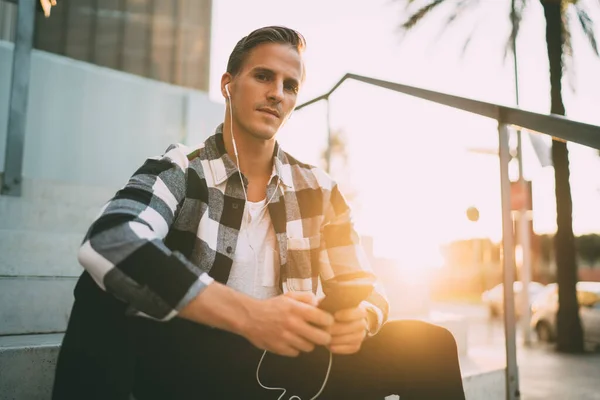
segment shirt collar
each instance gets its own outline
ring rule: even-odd
[[[207,139],[205,143],[205,148],[208,158],[208,163],[215,185],[219,185],[228,179],[234,174],[238,174],[238,169],[235,162],[226,151],[223,136],[223,124],[221,124],[215,129],[215,134]],[[281,184],[290,188],[293,187],[292,180],[291,170],[288,163],[286,154],[281,148],[278,142],[275,143],[273,162],[273,171],[271,177],[277,176]]]

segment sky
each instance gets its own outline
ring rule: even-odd
[[[397,254],[399,241],[408,252],[436,254],[437,245],[461,238],[488,237],[498,242],[501,237],[501,220],[498,158],[489,154],[473,153],[473,148],[497,151],[497,127],[494,121],[356,82],[345,83],[330,99],[331,127],[346,135],[349,161],[331,173],[351,195],[359,232],[374,236],[376,254],[386,256]],[[406,12],[398,3],[390,0],[305,0],[301,2],[281,0],[214,0],[211,54],[211,98],[222,101],[218,84],[232,48],[239,39],[258,27],[269,25],[285,25],[300,31],[308,41],[304,57],[308,77],[300,93],[298,104],[325,93],[345,74],[349,72],[510,106],[515,106],[515,88],[512,58],[504,59],[504,48],[509,31],[509,0],[486,0],[449,29],[441,30],[450,9],[442,7],[402,40],[397,27]],[[545,50],[543,12],[538,2],[532,1],[525,13],[518,47],[520,107],[545,114],[549,109],[548,67]],[[600,62],[592,52],[578,25],[574,25],[573,41],[575,64],[563,91],[567,114],[572,119],[600,125]],[[570,144],[574,209],[574,231],[578,234],[600,231],[600,159],[595,150]],[[277,137],[287,151],[308,162],[317,163],[326,142],[327,124],[326,105],[322,102],[296,112]],[[534,229],[539,233],[550,233],[556,229],[553,178],[553,168],[541,168],[526,137],[524,141],[524,176],[534,182]],[[590,15],[597,20],[596,34],[600,39],[600,8],[596,0],[580,0],[589,5]],[[465,212],[471,204],[479,208],[481,217],[475,225],[466,219]],[[473,32],[468,50],[461,56],[464,41]],[[516,174],[516,165],[511,165],[512,175]]]

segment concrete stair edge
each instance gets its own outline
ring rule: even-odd
[[[88,202],[88,200],[95,201],[102,198],[106,201],[119,189],[118,187],[106,186],[90,185],[44,179],[29,178],[25,177],[22,182],[22,194],[21,199],[39,199],[45,201],[66,201],[70,203],[77,203]],[[128,177],[124,177],[124,185]]]
[[[68,233],[42,232],[31,230],[0,229],[0,255],[0,276],[68,276],[73,277],[77,276],[83,271],[77,260],[77,252],[83,237],[81,233]]]
[[[73,233],[79,233],[82,237],[93,221],[98,215],[104,203],[103,201],[98,201],[93,204],[69,204],[55,203],[39,200],[32,200],[20,198],[11,198],[7,196],[0,196],[0,229],[7,230],[32,230],[44,232]]]
[[[0,335],[9,335],[33,333],[39,333],[60,332],[65,330],[74,300],[73,291],[77,278],[73,277],[30,277],[21,276],[17,277],[0,277],[0,321]]]

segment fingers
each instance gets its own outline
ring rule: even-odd
[[[332,337],[330,333],[320,328],[314,326],[310,324],[300,324],[295,328],[295,333],[314,344],[319,345],[326,346],[330,344]]]
[[[332,337],[329,348],[332,353],[339,354],[352,354],[358,352],[366,336],[367,326],[366,312],[364,318],[355,320],[351,319],[363,314],[359,311],[354,311],[358,309],[340,311],[342,319],[350,319],[350,322],[341,322],[337,321],[330,329]],[[338,313],[336,313],[336,318],[338,317]]]
[[[335,354],[352,354],[357,352],[360,350],[362,343],[366,336],[366,330],[354,332],[348,334],[333,336],[329,348],[330,351]]]
[[[279,355],[289,357],[297,357],[300,353],[300,351],[290,346],[283,346],[283,347],[275,349],[269,350],[272,352]]]
[[[311,304],[300,303],[300,299],[309,300],[316,299],[311,292],[308,296],[298,293],[295,295],[288,295],[298,301],[294,306],[294,314],[297,313],[298,318],[290,317],[288,329],[294,334],[304,341],[302,343],[295,341],[293,346],[304,351],[312,351],[314,346],[308,348],[307,343],[317,345],[328,346],[331,340],[331,334],[327,331],[335,322],[332,315],[324,311],[319,309]]]
[[[288,292],[284,295],[291,298],[292,298],[303,303],[309,304],[315,306],[315,308],[318,304],[318,300],[315,294],[311,292],[295,292],[291,291],[293,292]]]
[[[331,341],[331,335],[328,331],[335,321],[332,315],[314,306],[317,298],[311,293],[291,293],[284,296],[278,296],[259,303],[260,307],[253,310],[253,323],[248,325],[245,336],[256,346],[280,355],[294,357],[301,352],[312,352],[317,345],[328,346]]]
[[[333,354],[343,354],[347,355],[349,354],[353,354],[359,351],[361,346],[361,342],[357,344],[347,345],[342,345],[330,346],[329,349]]]
[[[336,336],[332,337],[330,347],[344,345],[353,345],[362,343],[366,335],[364,331],[360,331],[358,332],[353,332],[348,334]]]
[[[334,316],[337,322],[348,322],[365,319],[367,318],[367,310],[363,306],[359,306],[359,307],[337,311]]]
[[[332,326],[335,321],[334,317],[329,313],[318,308],[314,306],[303,305],[300,311],[301,311],[302,318],[308,322],[318,326],[326,328]]]
[[[366,318],[364,319],[356,320],[351,322],[345,323],[336,323],[328,330],[332,336],[340,336],[348,334],[356,333],[357,332],[362,333],[366,332],[367,328],[367,322]]]
[[[307,340],[300,336],[292,334],[289,334],[285,341],[294,349],[304,352],[311,352],[315,349],[315,344]]]

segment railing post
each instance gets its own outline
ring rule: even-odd
[[[506,400],[515,400],[520,399],[518,368],[516,356],[515,304],[513,287],[515,263],[514,254],[513,225],[511,214],[510,197],[509,163],[511,158],[509,150],[509,133],[507,125],[499,121],[498,131],[499,137],[500,170],[501,186],[503,242],[503,276],[504,302],[504,316],[506,359]]]
[[[6,143],[4,171],[2,180],[1,195],[21,196],[23,158],[27,112],[30,75],[30,63],[35,20],[35,0],[19,0],[17,10],[17,29],[13,52],[13,64]]]
[[[328,96],[326,99],[326,104],[327,134],[327,146],[325,155],[326,161],[326,172],[331,174],[331,157],[332,137],[331,122],[331,118],[330,109],[331,111],[330,99]]]
[[[519,211],[518,224],[520,243],[522,251],[522,262],[520,268],[519,280],[522,282],[521,299],[521,304],[516,305],[521,309],[520,318],[521,316],[521,328],[523,335],[523,344],[526,346],[531,346],[531,330],[530,326],[531,316],[529,287],[532,279],[531,262],[531,246],[530,229],[528,213],[528,206],[526,201],[523,201]],[[523,132],[517,130],[518,143],[517,148],[517,155],[519,162],[519,183],[520,189],[524,198],[529,199],[528,187],[525,180],[524,173],[522,143]]]

